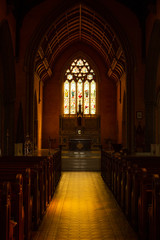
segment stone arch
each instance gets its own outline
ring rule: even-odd
[[[156,136],[155,131],[156,121],[155,112],[156,96],[157,96],[156,92],[157,72],[159,59],[160,53],[160,40],[159,42],[160,36],[160,20],[157,19],[154,23],[149,45],[148,54],[146,64],[145,86],[145,106],[146,126],[146,140],[145,138],[146,146],[146,150],[150,152],[150,145],[156,141]]]
[[[126,70],[127,78],[126,76],[127,81],[126,86],[127,86],[126,95],[127,123],[126,122],[127,135],[127,148],[131,151],[135,150],[134,149],[134,92],[134,78],[135,60],[132,48],[126,35],[124,31],[120,25],[112,15],[105,8],[105,11],[98,7],[92,2],[89,7],[96,9],[99,15],[101,15],[106,21],[114,30],[117,34],[121,43],[123,50],[125,54],[126,62]],[[31,136],[33,132],[32,125],[33,119],[33,101],[34,97],[33,96],[34,74],[34,65],[35,57],[42,39],[43,35],[46,31],[51,22],[53,22],[56,18],[70,7],[76,6],[72,4],[64,3],[64,5],[58,9],[54,9],[52,13],[46,17],[46,19],[41,22],[40,26],[36,29],[27,51],[26,53],[25,64],[27,83],[27,114],[26,112],[27,118],[27,125],[26,127]]]

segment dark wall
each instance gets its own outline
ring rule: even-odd
[[[91,60],[92,64],[94,64],[97,77],[98,81],[98,107],[97,105],[98,113],[101,118],[101,139],[108,138],[113,137],[111,136],[116,136],[116,88],[115,84],[111,80],[106,77],[106,67],[104,63],[103,58],[92,48],[84,43],[76,43],[66,49],[58,58],[54,65],[53,74],[53,78],[47,81],[44,86],[43,111],[43,132],[42,137],[43,141],[42,145],[43,149],[48,147],[48,140],[49,136],[56,138],[58,144],[59,128],[59,115],[63,112],[61,107],[63,103],[62,101],[63,97],[62,92],[62,79],[65,68],[69,62],[72,58],[76,57],[76,53],[80,53],[86,57]]]

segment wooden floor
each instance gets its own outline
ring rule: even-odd
[[[42,222],[37,232],[34,233],[34,240],[137,240],[138,238],[128,223],[124,215],[110,191],[104,183],[99,172],[62,172],[62,176],[52,201],[49,206]]]

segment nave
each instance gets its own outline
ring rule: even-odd
[[[129,224],[111,192],[102,180],[100,172],[62,172],[61,179],[57,187],[56,191],[39,228],[34,234],[33,240],[129,240],[137,240],[138,238]]]

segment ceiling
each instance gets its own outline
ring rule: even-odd
[[[117,82],[120,78],[125,70],[125,57],[120,43],[115,33],[111,27],[105,20],[94,11],[82,4],[79,4],[66,11],[55,20],[48,29],[45,34],[42,40],[36,56],[35,71],[39,75],[40,79],[44,81],[48,78],[52,76],[52,71],[55,60],[59,53],[68,46],[70,46],[73,42],[80,41],[84,42],[96,49],[103,57],[105,61],[106,65],[106,69],[108,77],[109,77]]]
[[[155,8],[156,4],[156,0],[116,0],[116,1],[121,3],[131,9],[137,16],[140,19],[144,18],[148,14],[151,9]],[[47,0],[25,0],[21,1],[15,0],[6,0],[7,4],[11,6],[16,17],[23,18],[25,14],[29,11],[34,7],[42,2],[44,2]],[[80,1],[83,2],[85,1]],[[76,2],[75,0],[74,2]],[[100,2],[99,0],[98,2]],[[95,1],[96,3],[96,0]]]
[[[35,61],[35,72],[37,73],[41,80],[45,81],[52,76],[52,71],[55,59],[60,53],[62,51],[73,43],[77,41],[84,42],[91,46],[99,52],[103,57],[106,63],[106,67],[107,75],[117,83],[125,70],[126,66],[125,61],[125,56],[120,42],[116,34],[111,26],[94,10],[90,8],[83,4],[78,3],[78,4],[71,8],[66,10],[53,21],[45,32],[41,40],[41,43],[38,49],[37,54]],[[125,5],[133,11],[136,15],[140,23],[143,22],[152,6],[155,6],[157,0],[115,0]],[[22,22],[25,15],[30,9],[46,0],[27,0],[21,1],[11,0],[7,0],[8,4],[12,6],[13,12],[17,21],[17,27],[20,27]],[[95,2],[100,2],[96,0]]]

